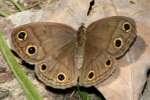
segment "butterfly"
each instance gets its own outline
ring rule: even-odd
[[[117,59],[124,55],[131,46],[135,40],[136,36],[136,25],[134,20],[128,17],[122,16],[113,16],[98,20],[92,23],[88,26],[81,25],[78,30],[76,30],[69,26],[61,23],[47,22],[36,22],[23,25],[17,27],[13,29],[11,37],[13,46],[15,50],[20,57],[26,61],[31,63],[35,65],[35,73],[39,80],[41,80],[45,85],[50,86],[54,88],[58,88],[63,89],[71,87],[77,85],[88,87],[93,86],[109,78],[118,66],[115,66],[115,62],[117,62]]]

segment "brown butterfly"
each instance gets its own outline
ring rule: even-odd
[[[69,26],[59,23],[45,22],[41,22],[31,23],[24,25],[18,27],[13,30],[12,35],[12,43],[15,49],[19,56],[28,62],[35,64],[35,73],[39,79],[46,85],[55,88],[59,88],[63,89],[68,88],[74,86],[78,83],[79,85],[87,87],[92,86],[107,79],[112,73],[116,67],[114,65],[116,59],[124,55],[134,41],[136,37],[136,26],[134,20],[130,18],[122,16],[111,16],[113,17],[104,18],[100,20],[96,21],[91,24],[86,28],[82,25],[78,31],[75,30]]]

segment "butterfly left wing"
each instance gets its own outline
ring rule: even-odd
[[[46,85],[55,88],[59,88],[63,89],[68,88],[73,86],[77,84],[78,70],[75,68],[74,63],[74,57],[75,43],[76,31],[72,28],[71,27],[64,24],[59,23],[45,22],[34,22],[36,23],[31,23],[19,26],[14,29],[11,36],[13,46],[15,50],[20,57],[26,61],[30,63],[35,64],[35,73],[38,79]]]
[[[136,37],[136,28],[135,23],[131,18],[120,16],[112,16],[114,17],[105,18],[97,21],[88,26],[87,30],[86,39],[85,49],[83,66],[82,67],[80,70],[79,84],[82,85],[87,86],[91,86],[103,81],[109,77],[111,75],[115,68],[115,65],[114,65],[116,58],[118,58],[124,55],[127,50],[128,50],[135,39]]]

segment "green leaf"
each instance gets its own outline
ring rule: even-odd
[[[105,99],[99,91],[97,91],[97,89],[93,87],[86,88],[81,86],[77,85],[77,91],[79,95],[81,100],[105,100]]]
[[[91,100],[91,97],[89,96],[88,92],[80,90],[80,86],[78,84],[77,86],[77,90],[82,100]]]
[[[24,72],[21,68],[16,60],[16,59],[12,53],[11,52],[7,44],[6,43],[5,39],[4,38],[4,33],[2,32],[0,32],[0,49],[9,66],[11,70],[15,76],[22,87],[26,95],[28,100],[42,100],[42,99],[37,90],[30,80],[28,78]]]

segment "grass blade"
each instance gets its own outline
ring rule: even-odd
[[[25,10],[22,8],[24,7],[20,7],[22,6],[18,4],[17,1],[13,0],[10,0],[16,7],[20,12]]]
[[[0,16],[5,17],[9,16],[9,14],[3,11],[0,11]]]
[[[2,32],[0,32],[0,49],[9,66],[11,70],[19,82],[23,89],[26,95],[28,100],[42,100],[42,99],[37,90],[30,80],[29,80],[24,72],[19,65],[14,56],[11,52],[9,48],[6,43],[5,39],[4,38],[4,33]]]

